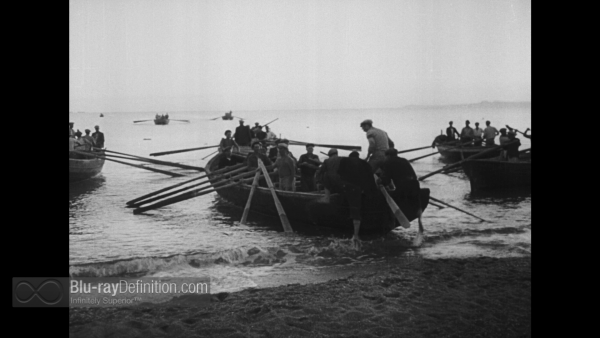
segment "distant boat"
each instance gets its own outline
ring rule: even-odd
[[[486,150],[490,149],[490,147],[478,146],[471,146],[459,147],[457,148],[455,143],[450,144],[438,144],[437,148],[443,158],[447,162],[456,162],[461,161],[464,157],[465,159],[476,154]],[[483,155],[483,158],[490,158],[498,156],[500,153],[500,149],[497,149],[497,151],[491,151],[490,153]]]
[[[104,116],[101,112],[100,117],[104,117]]]
[[[233,120],[232,112],[231,111],[227,113],[225,113],[225,115],[221,118],[224,120]]]
[[[154,121],[155,124],[158,125],[168,125],[169,123],[169,118],[168,118],[165,116],[160,116],[159,118],[155,118]]]
[[[102,170],[105,160],[100,158],[82,159],[77,159],[69,158],[69,183],[76,182],[88,179],[93,177],[99,174]]]
[[[469,179],[471,187],[471,191],[487,190],[501,188],[525,188],[531,186],[531,154],[521,154],[518,162],[510,162],[499,158],[468,160],[462,163],[463,170]]]

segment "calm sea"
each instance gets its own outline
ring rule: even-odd
[[[408,230],[397,229],[384,238],[368,238],[361,250],[352,250],[348,244],[352,229],[344,233],[292,224],[297,236],[284,236],[279,219],[250,214],[248,226],[239,225],[242,210],[229,204],[214,193],[135,216],[132,209],[125,208],[125,202],[139,196],[188,179],[199,173],[180,169],[174,170],[191,177],[176,178],[107,161],[102,173],[94,179],[70,185],[69,201],[70,273],[75,276],[193,276],[209,272],[213,279],[213,290],[235,290],[256,285],[256,279],[288,275],[375,263],[399,256],[419,256],[433,258],[488,256],[498,257],[531,255],[531,193],[526,191],[477,195],[471,194],[467,177],[463,173],[438,174],[421,183],[422,187],[430,188],[433,196],[493,222],[485,223],[452,209],[429,206],[424,214],[425,241],[419,248],[410,245],[417,232],[416,220]],[[263,123],[279,118],[270,125],[276,134],[292,140],[317,143],[363,146],[361,157],[365,157],[368,143],[359,125],[363,119],[372,119],[375,126],[386,131],[400,150],[430,145],[452,119],[459,132],[467,119],[484,127],[487,119],[498,129],[507,125],[523,131],[531,125],[531,105],[514,107],[468,107],[338,110],[260,111],[234,111],[233,115],[245,118],[246,124]],[[137,120],[152,120],[155,113],[142,113],[89,113],[72,113],[70,119],[80,131],[99,125],[106,138],[106,147],[111,150],[143,156],[155,152],[217,144],[227,129],[234,130],[239,121],[211,120],[224,112],[170,112],[170,118],[191,121],[187,123],[172,120],[168,126],[157,126],[152,122],[132,123]],[[211,159],[212,149],[159,157],[164,160],[203,166]],[[419,176],[440,168],[444,165],[437,155],[412,163]],[[433,149],[425,149],[403,155],[408,159],[431,153]],[[291,146],[291,150],[296,157],[304,153],[304,148]],[[524,149],[530,147],[530,140],[520,137]],[[327,149],[317,147],[316,152],[323,159]],[[349,152],[339,151],[344,157]]]

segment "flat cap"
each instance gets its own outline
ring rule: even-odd
[[[374,122],[370,119],[368,119],[364,120],[363,122],[361,122],[360,126],[363,126],[364,124],[368,124],[372,125],[373,123]]]
[[[328,155],[337,154],[338,154],[338,150],[336,148],[332,148],[328,151]]]

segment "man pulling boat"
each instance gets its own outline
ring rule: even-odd
[[[382,166],[385,159],[385,151],[394,146],[394,142],[389,137],[386,132],[380,129],[373,127],[373,120],[367,119],[360,124],[361,128],[366,132],[366,136],[369,142],[368,154],[366,159],[371,167],[374,173]]]

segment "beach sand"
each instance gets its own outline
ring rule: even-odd
[[[389,266],[379,270],[367,269],[344,278],[315,284],[296,284],[213,295],[213,300],[204,306],[177,306],[177,300],[149,307],[97,308],[70,308],[70,337],[399,337],[531,337],[531,258],[481,258],[462,259],[414,259],[402,264]]]

